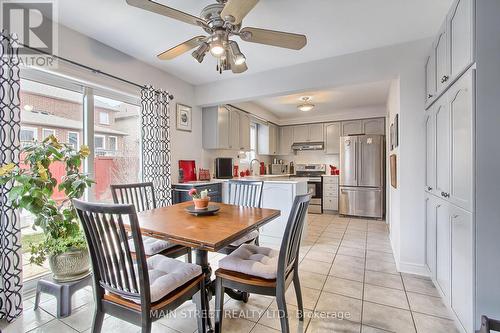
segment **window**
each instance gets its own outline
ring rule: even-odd
[[[37,139],[37,128],[29,127],[21,127],[20,133],[20,137],[21,145],[24,146],[32,142]]]
[[[94,137],[94,146],[96,150],[99,149],[104,150],[105,148],[105,136],[103,135],[97,135],[97,133]]]
[[[56,133],[54,129],[48,129],[44,128],[43,130],[42,128],[42,139],[44,139],[50,136],[50,135],[54,135],[54,137]]]
[[[99,122],[100,124],[109,125],[110,123],[109,117],[109,113],[107,112],[99,112]]]
[[[68,132],[68,144],[74,148],[77,149],[79,148],[79,133],[77,132]]]
[[[115,136],[109,136],[108,139],[109,150],[113,151],[117,151],[118,150],[117,141],[117,137]]]
[[[247,164],[250,169],[250,164],[252,160],[256,158],[257,144],[257,124],[253,123],[251,123],[250,128],[250,151],[246,152],[246,156],[245,158],[240,160],[241,163],[243,163]],[[255,169],[256,165],[255,167],[254,165],[254,171]]]

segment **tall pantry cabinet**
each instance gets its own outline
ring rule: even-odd
[[[430,50],[425,63],[426,107],[424,120],[426,153],[425,157],[425,200],[424,204],[426,229],[426,264],[430,274],[445,302],[453,312],[463,331],[472,333],[479,328],[481,314],[500,319],[500,266],[498,259],[500,252],[500,144],[497,133],[500,122],[500,22],[500,0],[455,0]]]

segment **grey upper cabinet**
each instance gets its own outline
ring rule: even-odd
[[[240,115],[238,111],[234,110],[230,110],[229,115],[230,120],[229,133],[229,149],[235,150],[239,150],[240,148]]]
[[[294,142],[307,142],[309,138],[309,129],[308,125],[297,125],[299,126],[294,126],[293,131],[293,138]]]
[[[312,124],[308,125],[308,129],[309,133],[308,141],[313,142],[321,142],[324,140],[323,133],[323,123],[318,123],[320,124]]]
[[[265,155],[278,155],[278,127],[272,124],[258,124],[258,154]]]
[[[453,5],[448,17],[448,25],[450,58],[450,64],[451,76],[453,79],[458,77],[469,65],[473,63],[474,56],[473,53],[473,19],[474,5],[473,0],[456,0]]]
[[[203,145],[203,149],[229,149],[230,123],[230,112],[225,106],[217,106],[213,107],[203,108],[202,113],[202,117],[203,129],[202,127]]]
[[[446,102],[446,98],[442,98],[435,106],[436,122],[436,191],[445,198],[449,196],[450,188],[450,118],[449,109]]]
[[[341,130],[342,136],[346,136],[353,135],[363,134],[363,124],[361,120],[355,120],[351,121],[343,121],[341,124]]]
[[[291,126],[284,126],[279,128],[279,155],[287,155],[292,153],[293,152],[292,148],[291,148],[294,142],[293,134],[295,129]]]
[[[385,133],[385,119],[383,118],[377,118],[373,119],[368,119],[362,120],[363,132],[364,134],[373,135],[384,135]]]
[[[340,154],[340,139],[341,123],[336,122],[334,123],[328,123],[324,125],[325,139],[325,154]]]
[[[426,154],[425,181],[425,191],[433,193],[436,191],[436,116],[434,108],[427,111],[425,119],[426,148]]]
[[[447,91],[449,114],[450,112],[450,142],[451,146],[450,153],[450,177],[449,200],[454,204],[469,211],[472,211],[472,156],[474,100],[473,91],[473,83],[472,72],[468,71]]]
[[[449,65],[448,39],[447,32],[447,24],[443,24],[441,29],[435,42],[436,68],[437,87],[437,91],[443,91],[446,87],[450,78]]]
[[[240,131],[239,133],[240,137],[239,138],[239,144],[240,148],[238,148],[242,151],[250,151],[250,117],[247,113],[241,112],[239,116],[239,121],[240,119],[239,126]]]
[[[426,95],[425,99],[427,104],[435,98],[436,92],[436,58],[434,50],[434,46],[433,44],[431,53],[427,58],[425,65],[426,85]]]

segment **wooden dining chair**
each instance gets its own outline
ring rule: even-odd
[[[269,248],[256,246],[251,244],[244,244],[232,253],[219,261],[219,269],[215,272],[216,278],[215,333],[221,332],[223,315],[224,289],[228,288],[250,293],[275,296],[280,315],[281,332],[286,333],[290,332],[285,297],[285,293],[289,285],[293,282],[299,310],[299,320],[303,321],[303,305],[298,271],[300,242],[311,194],[296,196],[291,210],[279,251]]]
[[[99,204],[73,200],[73,203],[84,230],[92,263],[95,299],[95,309],[91,332],[100,332],[102,327],[104,315],[108,314],[134,324],[141,326],[143,333],[150,332],[152,323],[193,297],[197,306],[198,326],[199,332],[205,332],[206,322],[202,315],[205,311],[205,278],[200,266],[159,255],[146,258],[135,208],[133,204]],[[127,220],[136,251],[136,264],[132,260],[132,253],[129,247],[129,239],[123,222]]]
[[[261,208],[262,200],[262,195],[264,182],[261,181],[228,180],[228,204],[236,205],[246,207]],[[255,230],[220,250],[219,252],[226,254],[230,254],[240,246],[240,245],[245,244],[253,243],[258,246],[259,244],[259,230]]]
[[[142,183],[138,183],[114,185],[110,185],[113,201],[118,204],[133,204],[138,212],[149,210],[156,208],[156,200],[154,192],[154,187],[152,182],[146,182]],[[192,253],[191,248],[177,244],[170,243],[167,241],[145,235],[143,235],[143,242],[145,249],[146,256],[151,256],[157,254],[161,254],[172,258],[176,258],[187,254],[187,262],[192,263]],[[134,253],[133,241],[130,239],[130,247]]]

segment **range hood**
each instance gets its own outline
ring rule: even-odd
[[[303,143],[294,143],[292,146],[292,150],[296,151],[313,150],[324,150],[324,142],[307,142]]]

